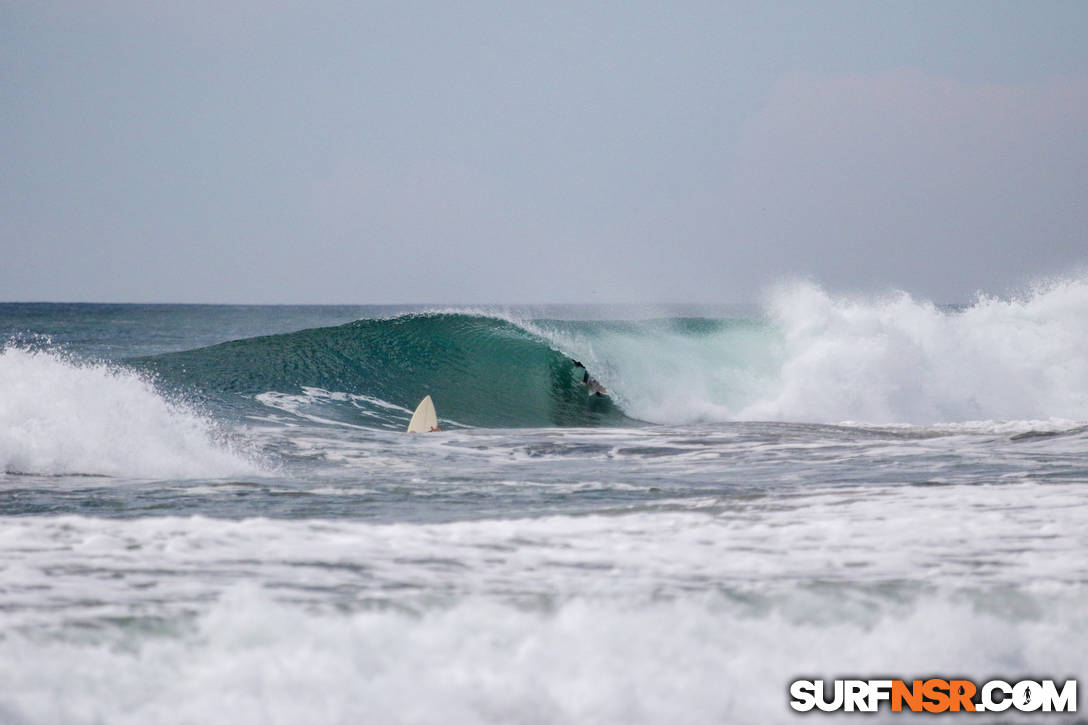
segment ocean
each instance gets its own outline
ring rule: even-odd
[[[1066,278],[1018,294],[943,307],[900,292],[871,298],[836,295],[806,282],[781,286],[758,306],[585,307],[227,306],[6,303],[0,309],[0,723],[771,723],[838,718],[792,712],[788,687],[794,679],[963,677],[972,681],[1085,678],[1088,659],[1088,281]],[[402,432],[422,396],[432,395],[442,431],[418,436]],[[605,396],[589,395],[576,360],[608,390]],[[865,722],[917,720],[885,709]],[[1082,714],[1044,717],[1068,723]]]

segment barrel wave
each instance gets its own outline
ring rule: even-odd
[[[429,393],[435,400],[441,422],[447,425],[508,427],[621,425],[631,422],[609,397],[591,395],[581,383],[583,374],[573,360],[540,335],[509,320],[480,315],[435,313],[360,320],[345,325],[239,340],[187,351],[129,360],[152,373],[168,387],[197,392],[242,413],[252,412],[252,401],[309,417],[344,423],[387,428],[401,427],[420,398]]]
[[[675,425],[745,421],[923,425],[1020,421],[1025,429],[1074,427],[1088,422],[1088,279],[1076,278],[1047,282],[1009,299],[981,296],[968,305],[942,306],[899,292],[870,298],[836,295],[804,282],[775,289],[761,312],[737,317],[664,317],[630,320],[523,319],[474,311],[447,311],[358,320],[344,325],[238,340],[192,350],[128,360],[170,388],[192,393],[240,419],[273,409],[309,420],[387,429],[403,428],[419,399],[430,393],[444,425],[483,427],[608,426],[644,423]],[[608,389],[608,396],[592,396],[581,382],[587,371]]]

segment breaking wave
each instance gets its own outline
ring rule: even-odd
[[[999,421],[1041,421],[1051,426],[1088,421],[1088,282],[1065,279],[1008,300],[981,296],[971,305],[951,309],[900,292],[877,298],[840,297],[807,282],[784,286],[773,292],[762,316],[754,319],[675,318],[629,321],[522,320],[468,311],[412,314],[245,340],[133,361],[165,380],[222,400],[243,400],[309,418],[370,427],[401,428],[421,397],[430,393],[445,424],[494,427],[625,425],[640,421],[667,424],[748,420],[918,425]],[[610,391],[607,397],[588,395],[573,359],[579,359]]]
[[[0,470],[7,473],[104,475],[109,476],[194,478],[227,476],[256,470],[253,463],[219,439],[214,423],[187,405],[167,400],[144,378],[134,372],[101,364],[73,362],[56,353],[8,346],[0,351]]]

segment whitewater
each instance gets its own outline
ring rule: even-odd
[[[780,285],[757,307],[260,307],[0,303],[0,723],[527,723],[794,722],[787,696],[792,679],[850,677],[1081,678],[1088,670],[1088,282],[1075,276],[948,307],[901,292],[869,297],[837,294],[805,281]],[[402,433],[416,403],[428,393],[436,402],[442,433],[413,436]],[[609,390],[607,397],[588,394],[576,359]],[[913,719],[884,711],[873,722]],[[1079,714],[1046,719],[1077,723]]]

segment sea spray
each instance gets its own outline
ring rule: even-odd
[[[582,359],[626,413],[636,419],[653,423],[693,423],[731,420],[746,405],[768,394],[774,384],[779,354],[779,335],[760,320],[736,319],[674,318],[633,321],[597,322],[559,322],[539,321],[524,323],[558,348]]]
[[[102,475],[132,477],[213,477],[256,472],[256,465],[217,439],[215,425],[190,406],[165,399],[148,380],[132,371],[104,364],[69,360],[60,353],[9,346],[0,350],[0,470],[10,473]]]
[[[796,284],[774,292],[767,310],[771,320],[783,336],[782,358],[774,393],[736,412],[735,418],[823,422],[860,421],[875,423],[931,423],[985,420],[1066,419],[1088,421],[1088,280],[1067,280],[1040,286],[1023,297],[1006,300],[981,296],[967,308],[948,310],[901,292],[874,299],[836,297],[812,284]]]

